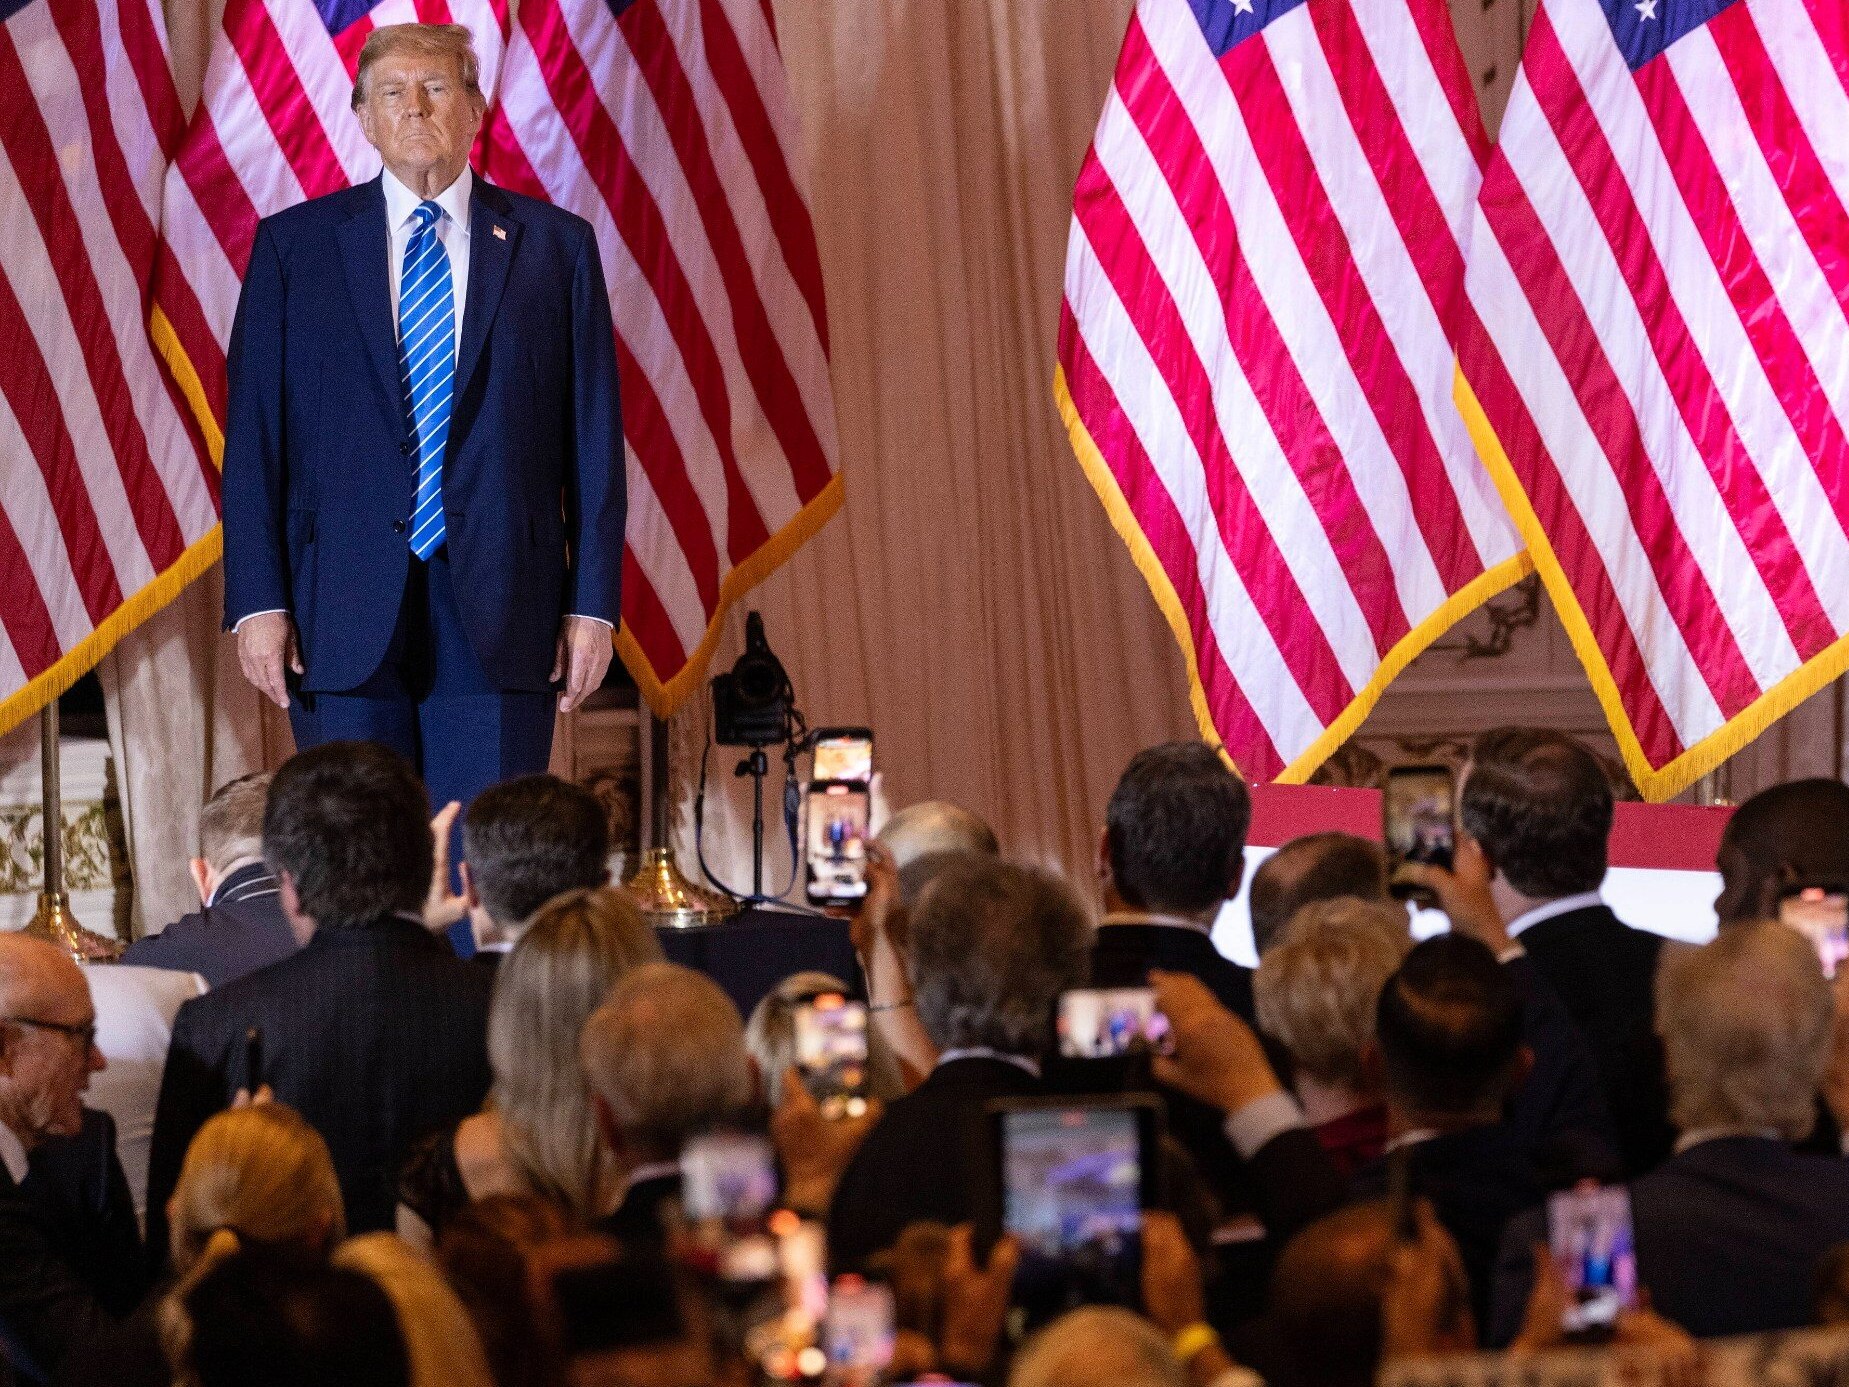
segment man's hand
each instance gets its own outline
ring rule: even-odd
[[[784,1169],[786,1203],[800,1213],[820,1215],[829,1208],[837,1183],[863,1140],[879,1119],[882,1110],[877,1100],[868,1099],[866,1111],[861,1116],[832,1120],[825,1116],[794,1065],[781,1076],[780,1100],[770,1119],[770,1133]]]
[[[258,613],[245,618],[237,625],[236,634],[241,670],[249,683],[282,710],[290,706],[285,672],[305,673],[294,623],[285,611]]]
[[[1500,958],[1512,944],[1491,889],[1491,868],[1486,856],[1473,840],[1460,838],[1452,871],[1421,863],[1404,863],[1396,870],[1393,881],[1425,888],[1437,898],[1439,908],[1448,916],[1454,932],[1479,940]]]
[[[1153,1057],[1153,1077],[1231,1115],[1257,1099],[1282,1091],[1282,1087],[1255,1033],[1244,1021],[1220,1005],[1205,985],[1192,975],[1151,970],[1149,977],[1159,1009],[1169,1021],[1174,1054]]]
[[[549,678],[554,682],[563,681],[565,686],[559,698],[559,711],[571,712],[602,684],[613,655],[612,629],[606,623],[584,616],[566,616],[562,620],[557,642],[555,662]]]
[[[1200,1265],[1174,1213],[1152,1210],[1144,1212],[1142,1224],[1143,1267],[1140,1279],[1145,1313],[1171,1340],[1184,1329],[1206,1320],[1204,1295]]]
[[[433,872],[422,914],[424,926],[432,933],[443,933],[467,915],[468,904],[465,896],[452,890],[450,886],[450,844],[452,828],[463,807],[459,801],[451,801],[438,811],[430,824],[434,841]]]
[[[974,1262],[972,1226],[965,1224],[952,1229],[943,1274],[943,1304],[939,1351],[940,1368],[961,1380],[978,1381],[994,1362],[1006,1319],[1021,1249],[1012,1236],[1004,1236],[992,1248],[987,1267],[979,1268]]]

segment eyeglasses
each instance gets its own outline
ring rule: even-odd
[[[21,1017],[6,1017],[0,1019],[19,1025],[27,1026],[37,1029],[53,1031],[81,1041],[86,1052],[97,1043],[98,1026],[95,1021],[81,1025],[53,1022],[35,1018]]]

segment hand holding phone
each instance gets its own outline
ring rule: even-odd
[[[815,733],[811,781],[806,795],[806,855],[809,877],[806,894],[811,904],[819,906],[853,904],[867,895],[867,844],[871,837],[872,734],[867,728],[828,728]]]
[[[1549,1248],[1569,1293],[1561,1325],[1570,1335],[1611,1328],[1621,1311],[1635,1306],[1637,1293],[1636,1268],[1629,1190],[1622,1186],[1599,1186],[1589,1182],[1551,1196],[1548,1203]]]
[[[1409,862],[1451,870],[1455,854],[1455,778],[1449,767],[1436,764],[1394,767],[1388,771],[1382,793],[1382,835],[1393,869]],[[1396,895],[1418,894],[1396,886]]]
[[[1167,1054],[1172,1052],[1170,1025],[1158,1007],[1152,988],[1072,989],[1060,995],[1056,1023],[1060,1056],[1068,1058],[1111,1058],[1140,1054]]]
[[[1808,938],[1816,950],[1825,977],[1833,979],[1839,968],[1849,957],[1849,893],[1839,884],[1794,884],[1782,891],[1778,907],[1778,919]]]

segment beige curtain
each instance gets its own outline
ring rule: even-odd
[[[1104,799],[1126,759],[1143,744],[1194,734],[1180,653],[1071,456],[1049,396],[1072,184],[1110,79],[1132,0],[777,0],[781,42],[799,110],[827,292],[847,506],[820,536],[753,595],[812,724],[868,723],[892,803],[947,796],[986,814],[1015,851],[1087,872]],[[184,871],[202,795],[224,779],[287,753],[287,727],[243,686],[228,638],[217,635],[218,587],[214,573],[124,643],[103,669],[136,863],[141,924],[158,926],[187,905]],[[749,802],[728,755],[717,755],[707,818],[709,857],[736,881],[748,859]],[[1504,85],[1520,27],[1501,12],[1520,0],[1457,0],[1459,22],[1478,72],[1501,61]],[[709,712],[700,698],[677,721],[672,740],[678,842],[690,849],[691,795]],[[215,0],[168,0],[182,86],[196,92]],[[734,612],[719,664],[735,657],[743,614]],[[771,854],[778,882],[788,869],[780,845]]]

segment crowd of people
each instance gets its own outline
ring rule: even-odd
[[[1326,832],[1287,843],[1251,873],[1255,971],[1222,956],[1210,931],[1245,879],[1250,795],[1209,746],[1169,743],[1134,757],[1105,808],[1097,865],[1103,914],[1066,879],[1012,859],[979,817],[944,803],[902,809],[869,852],[869,897],[848,925],[861,976],[797,973],[744,1015],[714,980],[666,960],[655,933],[607,878],[608,827],[589,793],[546,775],[513,780],[435,815],[406,763],[371,743],[330,743],[218,790],[202,816],[197,913],[88,970],[40,940],[0,935],[0,1382],[398,1387],[694,1387],[773,1380],[1004,1383],[1025,1387],[1361,1387],[1386,1364],[1481,1349],[1528,1355],[1589,1336],[1687,1361],[1699,1339],[1849,1319],[1849,983],[1828,979],[1813,940],[1778,919],[1785,898],[1849,884],[1849,786],[1806,780],[1764,791],[1732,814],[1719,849],[1718,937],[1696,948],[1628,927],[1601,900],[1614,795],[1599,759],[1562,734],[1509,728],[1480,737],[1460,774],[1451,866],[1392,865],[1375,842]],[[1134,1113],[1149,1126],[1127,1292],[1047,1301],[1021,1238],[996,1225],[995,1103]],[[1593,1330],[1574,1330],[1572,1271],[1550,1247],[1550,1195],[1624,1190],[1636,1284]],[[112,1116],[84,1102],[105,1064],[97,1036],[131,969],[180,976],[159,1083]],[[799,1011],[837,993],[864,1003],[869,1052],[855,1103],[822,1103],[795,1062]],[[1059,1053],[1056,1018],[1065,992],[1151,987],[1163,1035],[1114,1058]],[[755,1148],[774,1153],[775,1186],[756,1207],[713,1218],[688,1162]],[[1406,889],[1435,899],[1451,928],[1415,943]],[[841,1325],[868,1304],[891,1315],[876,1355]],[[445,933],[466,918],[479,948],[460,958]]]

